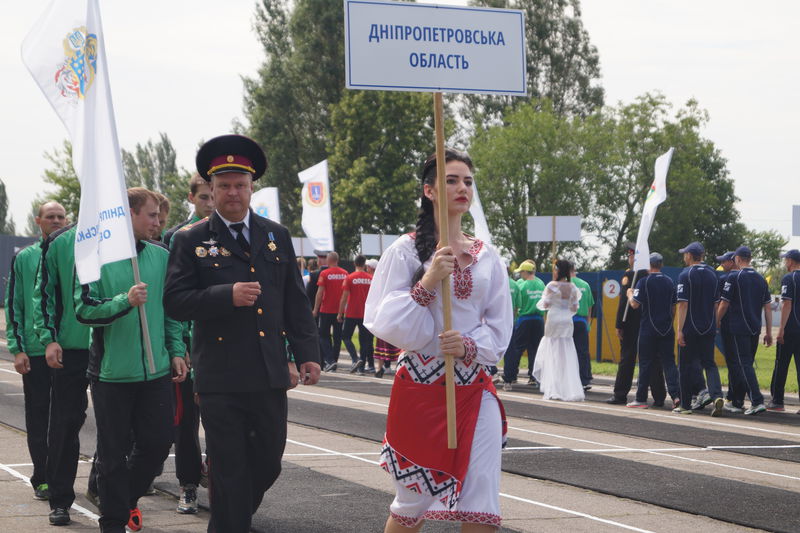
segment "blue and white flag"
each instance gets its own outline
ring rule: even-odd
[[[674,149],[671,147],[666,153],[658,157],[655,163],[654,180],[649,191],[643,207],[643,211],[636,243],[633,271],[644,270],[649,270],[650,266],[649,257],[650,253],[648,240],[658,206],[665,201],[667,196],[666,185],[667,175]]]
[[[101,265],[136,256],[114,114],[98,0],[53,0],[22,43],[22,59],[40,88],[68,130],[73,147],[73,165],[81,185],[81,197],[75,245],[75,263],[80,283],[88,283],[99,279]]]

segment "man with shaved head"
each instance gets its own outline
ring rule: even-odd
[[[323,360],[323,371],[336,371],[338,358],[341,349],[342,325],[337,319],[344,281],[348,275],[347,271],[338,266],[339,255],[332,251],[327,254],[327,262],[328,268],[321,272],[317,281],[318,289],[315,299],[313,311],[314,317],[318,317],[319,325],[319,333],[323,350],[322,356]],[[331,328],[333,332],[331,337]]]
[[[51,375],[45,357],[45,347],[39,339],[34,328],[34,293],[37,275],[42,255],[42,245],[49,235],[64,226],[66,219],[65,208],[56,202],[48,202],[40,206],[35,221],[41,232],[41,239],[16,254],[12,261],[6,292],[5,306],[8,348],[14,358],[14,367],[23,377],[23,386],[28,449],[33,463],[33,472],[30,478],[34,491],[34,499],[47,500],[50,496],[47,477],[48,457],[48,430],[50,419]]]

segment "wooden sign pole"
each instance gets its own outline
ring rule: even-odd
[[[437,216],[439,232],[439,248],[449,246],[449,233],[446,174],[443,116],[443,98],[441,92],[434,92],[434,111],[436,146],[438,209]],[[445,371],[448,449],[457,449],[454,372],[454,356],[446,355],[445,360]],[[443,308],[443,315],[444,331],[452,330],[450,276],[447,276],[442,282],[441,293]]]

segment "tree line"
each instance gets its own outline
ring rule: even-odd
[[[606,106],[600,78],[600,55],[582,24],[579,0],[474,0],[473,5],[522,9],[526,16],[528,98],[471,95],[448,95],[446,132],[449,145],[469,151],[476,164],[476,182],[496,246],[513,262],[532,257],[542,266],[550,255],[550,243],[527,243],[525,217],[536,215],[582,215],[584,241],[561,244],[560,251],[584,269],[622,267],[625,242],[636,238],[642,205],[652,180],[654,160],[671,146],[676,148],[667,182],[668,198],[660,207],[650,238],[650,248],[662,252],[668,265],[680,266],[678,249],[694,239],[703,242],[710,254],[720,254],[746,242],[753,248],[756,264],[763,270],[777,268],[785,238],[776,231],[759,232],[746,228],[736,204],[738,200],[723,154],[700,132],[710,117],[694,99],[676,106],[659,93],[645,93],[629,103]],[[270,165],[258,186],[279,187],[282,221],[296,236],[301,234],[298,172],[326,158],[329,162],[335,243],[344,256],[358,252],[361,233],[401,233],[412,230],[416,218],[420,164],[433,149],[432,97],[428,94],[345,90],[343,4],[326,0],[259,0],[253,25],[264,50],[264,61],[244,83],[244,122],[236,131],[251,136],[265,148]],[[171,201],[170,225],[186,218],[185,197],[189,172],[176,167],[174,150],[165,132],[123,154],[126,182],[163,192]],[[79,189],[71,165],[71,147],[67,144],[47,156],[53,164],[44,177],[56,189],[47,196],[59,199],[73,217],[78,211]],[[4,204],[0,193],[0,225]]]

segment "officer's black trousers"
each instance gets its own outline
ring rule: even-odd
[[[95,380],[90,383],[97,427],[98,485],[101,508],[100,528],[104,532],[122,533],[129,518],[129,511],[134,507],[153,481],[168,455],[173,440],[172,391],[170,376],[166,376],[151,381],[128,383],[112,383]],[[131,454],[131,437],[132,432],[135,443]]]
[[[69,508],[75,500],[74,483],[77,471],[80,449],[79,432],[86,418],[86,411],[88,404],[87,392],[88,382],[86,375],[89,354],[89,350],[63,350],[62,357],[63,369],[51,369],[52,381],[52,392],[50,410],[50,425],[48,439],[47,479],[50,493],[49,501],[51,509],[59,508]]]
[[[174,384],[174,392],[176,407],[180,406],[179,412],[180,418],[175,429],[175,460],[176,476],[181,486],[188,484],[198,485],[201,477],[202,459],[199,438],[199,408],[194,401],[193,384],[191,377],[187,377],[186,381]]]
[[[30,478],[31,484],[34,488],[41,484],[46,483],[48,447],[47,446],[49,415],[51,391],[51,373],[44,356],[29,356],[30,366],[30,371],[22,376],[27,437],[27,443],[33,466],[33,472]]]
[[[776,344],[776,360],[770,387],[772,403],[784,405],[784,390],[791,360],[793,356],[798,377],[800,379],[800,332],[793,332],[789,331],[784,333],[784,344]]]
[[[622,400],[626,399],[631,389],[637,357],[639,328],[631,328],[625,331],[621,343],[620,360],[614,386],[614,397]],[[650,391],[653,398],[656,403],[660,403],[664,402],[667,393],[666,391],[663,370],[660,365],[654,365],[650,374]]]
[[[200,410],[206,437],[209,461],[211,516],[208,528],[209,533],[247,533],[250,529],[252,515],[258,508],[265,493],[278,477],[281,470],[281,460],[285,446],[287,431],[287,397],[285,389],[271,389],[266,391],[233,393],[200,393]]]

